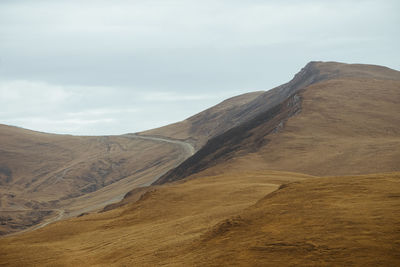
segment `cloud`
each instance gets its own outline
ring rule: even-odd
[[[232,95],[224,94],[207,95],[203,94],[187,94],[183,95],[175,92],[145,92],[129,88],[96,86],[68,85],[53,84],[39,81],[0,80],[0,123],[14,125],[36,130],[55,133],[86,134],[98,135],[105,134],[118,134],[143,130],[155,127],[163,126],[165,122],[171,123],[185,118],[208,107],[210,102],[215,104]]]
[[[33,96],[28,98],[29,101],[37,101],[40,103],[41,101],[54,102],[59,102],[64,100],[71,96],[71,93],[59,86],[55,85],[50,85],[44,82],[35,82],[20,80],[13,80],[11,81],[6,81],[0,82],[0,98],[4,101],[17,99],[27,95],[27,94],[34,93],[36,97]]]
[[[76,117],[96,116],[115,115],[115,114],[128,113],[135,113],[139,111],[139,109],[135,108],[129,108],[121,109],[117,108],[113,109],[109,108],[98,108],[94,109],[86,110],[75,112],[67,112],[66,114],[67,116]]]
[[[98,43],[100,48],[111,44],[123,49],[136,48],[159,48],[161,43],[163,47],[189,47],[207,45],[229,46],[266,45],[298,40],[298,38],[313,39],[316,32],[330,35],[331,31],[342,36],[376,34],[380,27],[374,27],[371,20],[380,25],[386,21],[399,20],[391,9],[399,5],[392,1],[336,1],[332,2],[320,1],[247,1],[243,4],[239,1],[115,1],[112,2],[100,1],[17,1],[13,4],[3,5],[2,20],[3,24],[2,31],[18,38],[21,33],[37,42],[48,41],[59,46],[69,38],[69,41],[65,47],[78,46],[100,41],[105,43]],[[51,40],[55,35],[57,39]]]
[[[7,124],[12,125],[22,125],[26,128],[39,131],[51,133],[67,134],[90,135],[99,135],[98,131],[100,126],[103,126],[103,134],[114,134],[111,132],[104,131],[107,127],[112,127],[115,123],[115,118],[88,119],[82,118],[76,118],[72,119],[60,118],[36,117],[31,117],[27,117],[15,118],[3,121]]]
[[[219,98],[222,96],[227,96],[227,94],[226,93],[206,94],[182,94],[174,92],[158,92],[154,91],[156,92],[141,93],[139,94],[139,98],[144,101],[153,102],[175,102],[186,101],[207,100]]]

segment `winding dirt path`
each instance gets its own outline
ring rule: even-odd
[[[13,236],[16,235],[32,231],[38,229],[42,228],[42,227],[46,226],[51,223],[61,220],[63,218],[65,211],[62,209],[54,209],[51,211],[56,211],[58,214],[56,216],[45,219],[45,220],[38,224],[25,229],[24,230],[12,233],[2,236],[3,237]]]
[[[159,142],[165,142],[175,144],[182,147],[189,158],[191,156],[195,153],[195,149],[192,144],[182,141],[174,139],[152,136],[146,136],[134,134],[128,134],[124,136],[127,136],[131,138],[136,138],[145,140],[149,140]]]
[[[61,209],[56,209],[53,211],[57,211],[58,212],[57,216],[50,218],[47,220],[35,226],[33,226],[31,230],[34,230],[39,229],[49,224],[57,221],[62,219],[64,215],[65,211]]]

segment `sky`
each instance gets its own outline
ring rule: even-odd
[[[246,1],[232,0],[113,0],[0,0],[0,123],[53,133],[81,135],[108,135],[142,131],[182,120],[235,95],[251,91],[268,90],[288,81],[309,61],[334,61],[383,65],[400,71],[400,0],[348,0],[344,1],[292,0],[273,1],[251,0]]]

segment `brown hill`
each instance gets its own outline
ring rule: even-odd
[[[195,179],[182,183],[153,188],[138,201],[110,211],[57,222],[39,230],[16,236],[0,239],[0,264],[10,266],[43,265],[52,266],[56,265],[149,266],[165,265],[170,266],[283,266],[338,265],[397,266],[400,262],[398,252],[400,248],[398,219],[400,214],[400,173],[323,178],[317,178],[291,173],[265,171],[261,172],[227,173],[223,175]],[[287,184],[271,194],[282,183]]]
[[[20,230],[26,227],[37,224],[45,218],[62,217],[77,215],[83,211],[102,208],[110,202],[117,201],[122,198],[124,194],[136,187],[149,184],[161,174],[182,161],[188,156],[179,145],[161,141],[136,138],[128,135],[120,136],[87,137],[63,135],[46,134],[8,126],[0,125],[0,233],[4,234]]]
[[[221,173],[227,170],[237,169],[268,170],[281,170],[307,173],[313,175],[337,175],[400,171],[400,88],[400,72],[379,66],[354,64],[311,62],[289,83],[262,94],[247,105],[253,106],[254,117],[212,139],[194,155],[179,166],[162,177],[156,182],[159,184],[184,178],[198,172],[206,171],[199,176]]]

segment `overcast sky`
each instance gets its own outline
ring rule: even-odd
[[[119,134],[144,130],[181,120],[232,96],[249,91],[267,90],[290,80],[307,62],[315,60],[385,65],[400,70],[400,0],[345,1],[289,0],[285,1],[251,0],[247,1],[231,0],[169,0],[115,1],[97,0],[0,0],[0,123],[13,125],[46,132],[91,135]]]

